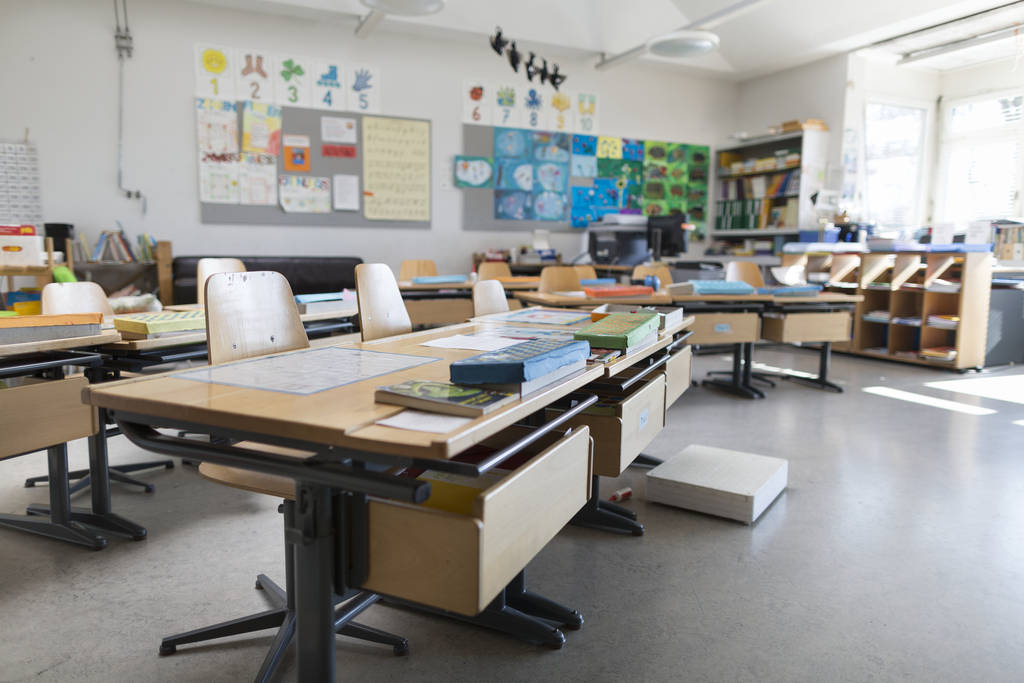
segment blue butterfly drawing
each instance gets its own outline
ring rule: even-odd
[[[355,74],[355,81],[352,86],[352,90],[356,92],[369,89],[373,87],[370,82],[372,75],[370,71],[366,69],[358,69]]]

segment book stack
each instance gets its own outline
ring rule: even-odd
[[[82,313],[77,314],[17,316],[8,316],[0,317],[0,345],[26,343],[100,335],[104,316],[100,313]]]
[[[950,293],[958,293],[961,289],[961,283],[939,279],[935,279],[931,285],[927,287],[927,291],[933,292]]]
[[[955,362],[957,352],[955,348],[951,347],[932,347],[921,349],[920,354],[921,358],[933,362],[950,364]]]
[[[945,329],[957,329],[959,321],[959,317],[954,315],[929,315],[927,319],[927,326]]]
[[[635,313],[639,311],[653,311],[659,314],[659,330],[664,330],[668,327],[681,323],[683,319],[683,307],[643,307],[635,305],[613,304],[604,304],[591,311],[591,321],[595,322],[614,313]]]
[[[563,341],[555,339],[539,338],[455,362],[450,365],[450,379],[453,384],[463,384],[500,392],[526,396],[586,368],[586,359],[590,356],[590,344],[584,341]]]
[[[423,380],[411,380],[400,384],[376,388],[375,402],[403,406],[426,411],[469,417],[477,417],[491,412],[516,400],[518,396],[508,393],[490,391],[476,387],[455,385],[446,383]]]
[[[148,339],[185,334],[206,329],[205,311],[189,311],[185,312],[164,312],[134,315],[130,317],[117,317],[113,319],[114,328],[121,334],[122,338],[130,340]]]
[[[922,321],[920,316],[895,316],[890,318],[893,324],[921,327]]]
[[[628,353],[656,341],[659,327],[659,314],[655,311],[641,309],[634,313],[616,313],[609,315],[574,333],[574,340],[588,342],[590,346],[599,349],[619,350]]]
[[[884,323],[890,323],[890,314],[888,310],[874,310],[862,316],[862,320],[869,322]]]
[[[918,351],[914,350],[898,350],[900,351],[895,351],[893,355],[900,358],[906,359],[910,359],[914,360],[918,359],[922,356]]]
[[[583,290],[585,297],[600,298],[632,297],[651,296],[655,290],[651,287],[639,285],[613,285],[611,286],[584,286]]]

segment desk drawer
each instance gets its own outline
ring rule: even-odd
[[[692,346],[686,345],[673,353],[664,367],[663,373],[666,384],[665,406],[666,410],[690,387],[692,366]]]
[[[81,394],[88,381],[83,376],[60,380],[32,380],[21,386],[0,390],[0,458],[37,450],[95,434],[98,428],[95,409],[82,403]]]
[[[569,426],[585,425],[590,427],[590,432],[594,439],[594,473],[603,476],[618,477],[664,427],[665,405],[665,386],[664,375],[654,371],[650,379],[640,380],[631,387],[632,393],[617,406],[615,415],[580,414],[568,422]]]
[[[537,455],[474,498],[472,516],[374,498],[369,505],[369,573],[364,589],[471,616],[480,613],[579,510],[589,498],[592,477],[590,432],[584,428],[549,434],[526,449]],[[485,442],[489,446],[501,448],[524,436],[528,430],[514,427]]]
[[[761,335],[764,339],[786,343],[805,342],[848,341],[850,337],[852,318],[850,311],[836,311],[817,313],[797,313],[791,314],[768,312],[763,314]]]
[[[690,344],[697,345],[729,344],[755,342],[759,339],[759,330],[760,316],[756,313],[701,313],[695,314],[695,321],[691,328],[694,332],[689,339]]]

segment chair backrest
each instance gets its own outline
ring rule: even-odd
[[[572,267],[576,272],[578,277],[580,280],[589,279],[597,279],[598,277],[596,270],[592,265],[576,265]]]
[[[412,327],[410,319],[393,273],[387,264],[358,264],[355,269],[357,298],[361,331],[363,342],[411,332]]]
[[[246,273],[215,273],[207,279],[205,289],[205,302],[209,363],[214,364],[310,347],[288,280],[281,274],[270,271],[255,271]]]
[[[246,267],[242,261],[236,258],[202,258],[197,265],[197,303],[202,305],[205,301],[205,284],[207,279],[212,275],[218,273],[233,273],[246,272]]]
[[[764,287],[765,283],[759,267],[757,264],[745,261],[731,261],[727,263],[726,272],[726,281],[743,281],[755,287]]]
[[[657,276],[663,286],[673,283],[671,269],[667,266],[657,266],[637,265],[634,270],[631,276],[633,280],[641,280],[650,275]]]
[[[93,313],[98,312],[108,316],[115,315],[101,286],[94,282],[76,282],[72,283],[49,283],[42,290],[42,314],[49,315],[83,313]]]
[[[509,265],[505,262],[493,261],[486,261],[479,264],[477,271],[479,280],[492,280],[501,277],[511,277],[512,275]]]
[[[573,267],[567,266],[550,266],[542,269],[539,287],[539,292],[544,293],[564,291],[583,291],[579,281],[579,277]]]
[[[411,280],[415,277],[424,277],[437,276],[438,272],[435,263],[431,260],[405,260],[401,262],[399,280],[406,281]]]
[[[473,287],[473,299],[474,317],[509,311],[508,301],[501,283],[495,280],[478,281]]]

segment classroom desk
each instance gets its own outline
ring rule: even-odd
[[[0,391],[0,433],[4,434],[0,448],[0,458],[12,457],[44,449],[48,451],[50,505],[32,504],[27,509],[28,517],[0,514],[0,525],[6,526],[83,545],[95,550],[105,547],[106,539],[95,533],[93,529],[143,540],[147,529],[111,512],[108,465],[106,449],[97,447],[96,435],[100,432],[96,412],[81,405],[80,393],[104,360],[94,350],[100,344],[120,339],[118,333],[107,333],[95,336],[0,346],[0,378],[13,377],[34,378],[31,383]],[[71,508],[68,477],[67,442],[79,438],[89,438],[92,509]],[[87,377],[65,377],[64,366],[85,367]]]
[[[652,295],[632,297],[589,297],[567,296],[550,293],[530,292],[515,292],[514,296],[521,301],[528,304],[556,308],[562,307],[570,308],[594,307],[604,304],[616,304],[654,306],[664,306],[672,304],[672,297],[664,290],[659,290]]]
[[[426,468],[476,476],[498,465],[515,452],[514,446],[525,446],[590,405],[590,400],[475,465],[449,459],[488,439],[602,376],[605,369],[595,365],[445,435],[406,431],[373,424],[405,409],[373,402],[375,387],[413,379],[448,380],[450,362],[479,352],[419,346],[422,341],[493,328],[487,322],[466,324],[348,346],[363,350],[440,358],[435,362],[306,395],[277,392],[271,402],[266,391],[178,378],[184,371],[90,387],[83,394],[88,403],[108,410],[131,441],[148,450],[293,478],[297,483],[296,515],[287,532],[296,545],[296,611],[299,681],[335,681],[335,632],[375,599],[375,593],[364,593],[356,608],[334,607],[333,594],[352,595],[354,590],[374,591],[375,586],[388,584],[382,574],[403,569],[386,562],[370,563],[369,525],[381,511],[419,509],[368,501],[367,495],[417,504],[429,498],[430,484],[373,470],[373,465]],[[501,589],[495,601],[476,617],[464,617],[490,627],[532,637],[557,646],[551,625],[531,616],[530,594]],[[315,452],[317,456],[301,459],[219,443],[207,443],[160,434],[153,427],[165,427]],[[522,545],[509,548],[507,557],[492,567],[523,566],[558,529],[530,527],[530,531],[516,537]],[[547,491],[543,497],[528,496],[531,510],[561,504],[570,516],[587,499],[565,499],[565,493]],[[212,367],[225,368],[242,363],[286,362],[298,354],[328,354],[341,347],[328,346]],[[451,516],[427,509],[422,533]],[[432,566],[415,562],[404,571],[429,572]],[[512,531],[503,526],[504,531],[489,531],[495,543]],[[316,356],[304,360],[316,364]]]
[[[428,326],[447,325],[461,323],[473,315],[472,290],[472,283],[467,280],[461,283],[414,284],[410,281],[397,281],[401,292],[412,326]]]

